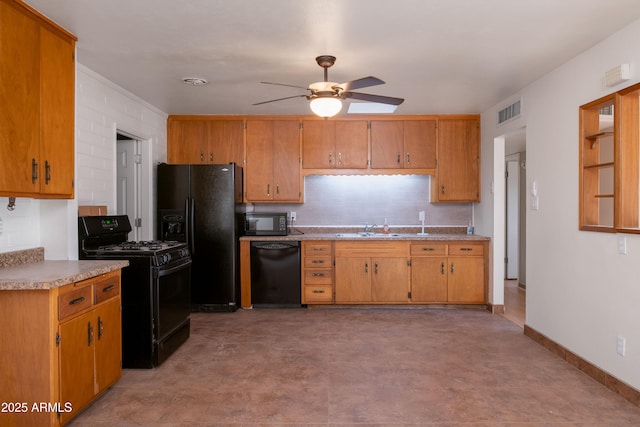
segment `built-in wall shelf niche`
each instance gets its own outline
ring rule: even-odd
[[[636,85],[580,106],[580,193],[579,226],[581,230],[613,232],[640,232],[638,196],[640,184],[639,179],[639,109],[640,85]]]

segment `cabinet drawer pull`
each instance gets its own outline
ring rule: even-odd
[[[313,273],[312,276],[315,277],[325,277],[325,274],[323,273]]]
[[[473,248],[470,248],[464,247],[459,249],[462,251],[473,251]]]
[[[68,302],[69,305],[74,305],[83,302],[85,299],[84,295],[79,297],[74,299]]]
[[[312,260],[312,263],[317,264],[324,264],[324,260]]]
[[[422,248],[423,251],[434,251],[435,249],[431,247],[427,247],[429,248]]]
[[[326,292],[323,290],[313,290],[312,293],[317,294],[322,294]]]
[[[115,287],[115,285],[111,285],[104,287],[101,291],[105,293],[108,292],[114,289]]]

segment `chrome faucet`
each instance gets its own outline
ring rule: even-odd
[[[364,231],[365,233],[369,233],[373,231],[373,228],[377,226],[376,224],[369,226],[368,223],[365,223],[364,227]]]

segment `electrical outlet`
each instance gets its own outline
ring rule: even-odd
[[[626,352],[626,339],[623,337],[618,336],[617,339],[617,344],[616,348],[617,354],[624,357]]]
[[[290,212],[290,217],[291,221],[295,221],[297,218],[296,212],[295,211],[291,211],[293,212]]]

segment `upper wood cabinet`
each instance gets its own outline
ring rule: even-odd
[[[22,2],[0,0],[0,103],[11,108],[0,108],[0,195],[48,198],[74,198],[74,111],[75,89],[75,37],[50,21]]]
[[[640,83],[584,105],[580,107],[580,127],[579,226],[581,230],[620,232],[636,232],[640,229],[639,218],[639,178],[640,146],[639,137],[640,107],[639,109]]]
[[[300,171],[300,125],[298,120],[247,120],[246,127],[247,161],[245,167],[245,202],[302,202],[302,179]]]
[[[432,202],[480,202],[480,125],[479,118],[439,118],[438,123],[437,164],[436,178],[431,180],[431,186],[430,197]]]
[[[419,169],[432,169],[436,167],[436,127],[437,120],[375,120],[371,121],[371,168],[380,169],[414,168]]]
[[[303,169],[366,169],[368,165],[368,132],[366,120],[303,120]]]
[[[167,160],[171,164],[224,164],[233,162],[239,165],[243,165],[245,156],[244,149],[244,119],[239,119],[199,116],[170,116],[168,120]]]

